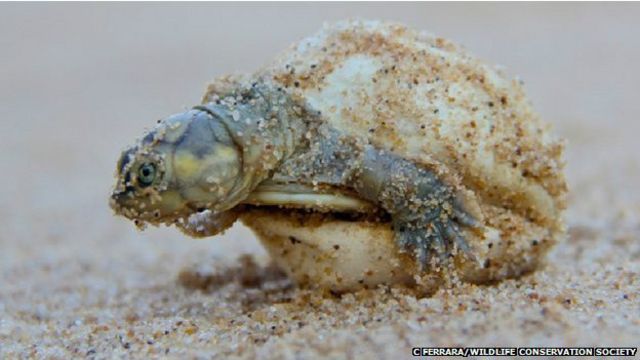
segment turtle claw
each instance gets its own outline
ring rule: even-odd
[[[467,227],[476,229],[481,227],[481,224],[465,210],[463,203],[457,198],[453,202],[453,217],[459,224]]]
[[[461,251],[468,257],[473,260],[474,258],[469,245],[460,232],[457,225],[453,222],[449,222],[445,229],[445,233],[447,238],[452,239],[452,243],[456,245],[457,249]]]
[[[436,264],[432,261],[437,258],[438,264],[446,264],[456,251],[460,251],[470,259],[474,258],[469,245],[459,230],[460,225],[468,226],[469,221],[462,222],[458,216],[454,216],[448,220],[436,219],[426,217],[421,219],[408,222],[403,222],[399,220],[394,221],[394,226],[397,244],[403,250],[414,254],[421,270]],[[465,213],[465,220],[472,219],[474,225],[478,223],[475,220]]]

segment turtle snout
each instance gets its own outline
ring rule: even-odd
[[[180,192],[174,189],[168,189],[160,191],[151,187],[141,189],[133,188],[116,189],[112,193],[109,200],[110,206],[116,214],[134,221],[148,222],[156,224],[170,222],[176,218],[192,212],[187,203],[180,193]]]
[[[111,208],[116,214],[124,216],[131,219],[135,217],[135,213],[131,210],[133,206],[134,198],[133,194],[131,190],[114,190],[111,195],[109,200],[109,204]]]

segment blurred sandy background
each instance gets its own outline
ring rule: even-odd
[[[53,358],[130,356],[221,357],[330,356],[410,357],[410,346],[443,345],[637,345],[640,332],[640,148],[637,139],[640,129],[640,70],[640,4],[253,4],[4,4],[0,5],[0,162],[4,171],[0,179],[0,358],[27,357]],[[118,153],[156,120],[197,103],[208,80],[225,73],[253,71],[293,42],[317,30],[323,22],[357,16],[398,21],[452,39],[489,62],[504,65],[510,74],[520,76],[537,110],[568,140],[567,171],[572,193],[568,213],[569,239],[551,252],[547,268],[524,278],[486,287],[469,286],[437,293],[432,299],[418,299],[401,291],[378,290],[334,297],[291,288],[285,279],[256,278],[247,262],[236,258],[248,252],[263,260],[265,253],[247,230],[237,225],[225,237],[202,241],[188,240],[174,229],[153,229],[139,234],[131,224],[113,216],[107,202]],[[205,275],[188,282],[178,280],[180,271],[196,267]]]

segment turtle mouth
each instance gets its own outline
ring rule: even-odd
[[[112,193],[109,199],[109,203],[112,210],[117,214],[133,221],[140,227],[146,224],[157,225],[165,224],[168,225],[197,211],[187,203],[178,191],[172,190],[159,191],[155,186],[142,189],[128,188],[116,188]]]

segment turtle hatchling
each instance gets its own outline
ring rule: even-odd
[[[253,74],[220,77],[210,84],[200,104],[164,119],[120,156],[111,204],[115,212],[142,226],[148,223],[174,225],[191,237],[207,237],[222,233],[239,218],[256,233],[276,263],[299,284],[342,290],[392,283],[416,284],[416,279],[440,279],[422,283],[436,287],[447,274],[455,273],[461,281],[483,282],[516,276],[536,268],[551,245],[564,235],[562,212],[565,207],[567,188],[563,172],[563,142],[552,136],[525,96],[521,81],[509,79],[497,68],[483,63],[450,41],[394,23],[354,20],[330,25],[298,43]]]

